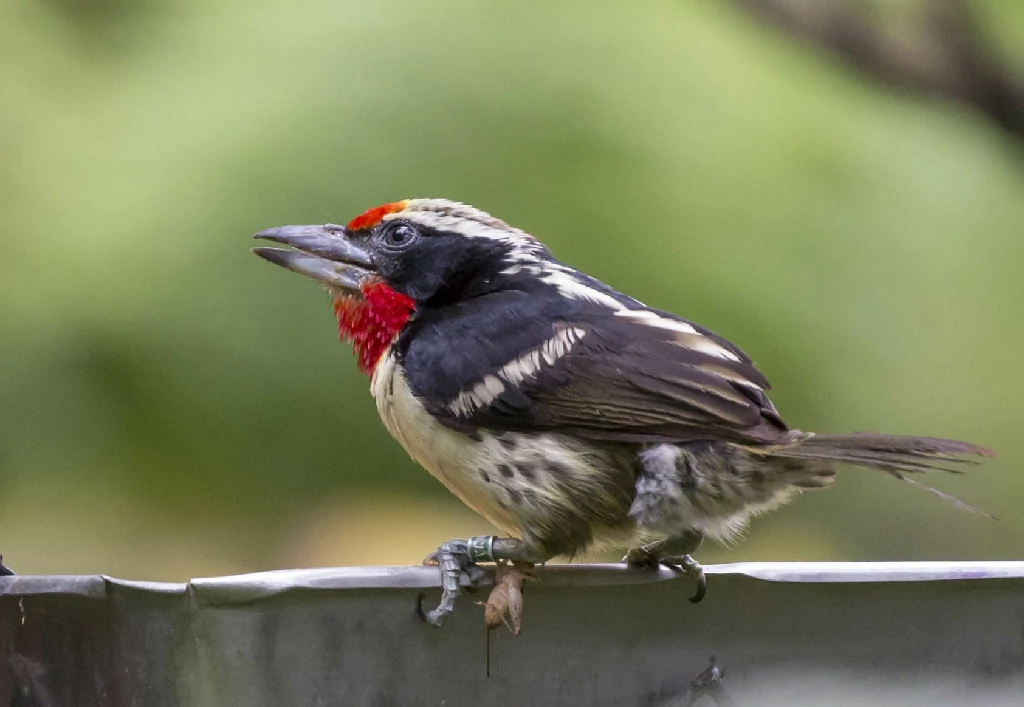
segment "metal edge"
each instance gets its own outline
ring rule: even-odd
[[[8,595],[15,596],[69,595],[98,599],[107,598],[106,580],[101,575],[14,575],[0,577],[0,596]]]
[[[906,561],[902,562],[746,562],[716,565],[705,568],[708,574],[737,574],[768,581],[806,583],[909,582],[1024,578],[1024,561]]]
[[[0,577],[0,595],[67,594],[95,598],[106,598],[110,586],[146,593],[188,594],[200,604],[235,604],[253,601],[295,590],[430,589],[440,586],[437,568],[421,566],[371,566],[267,571],[233,576],[194,579],[187,583],[168,583],[122,580],[101,575],[87,576],[19,576]],[[775,582],[818,583],[906,582],[1024,578],[1024,561],[922,561],[916,562],[746,562],[705,566],[707,575],[734,575]],[[682,579],[685,575],[667,568],[660,568],[657,572],[631,569],[621,564],[548,565],[541,571],[545,587],[628,585]]]

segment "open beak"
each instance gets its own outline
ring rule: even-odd
[[[347,290],[359,290],[361,284],[375,273],[370,255],[365,251],[352,243],[344,227],[332,224],[325,225],[285,226],[268,229],[255,234],[253,238],[271,241],[289,246],[295,250],[267,247],[256,247],[252,249],[256,255],[292,271],[313,278],[326,285]]]

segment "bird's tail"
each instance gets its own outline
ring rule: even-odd
[[[963,467],[980,464],[979,460],[970,458],[974,456],[989,457],[996,456],[992,450],[966,442],[936,438],[865,433],[839,434],[813,434],[794,431],[792,443],[763,447],[756,451],[772,457],[822,462],[844,463],[878,470],[899,479],[922,487],[965,510],[993,517],[951,495],[910,478],[908,474],[940,470],[955,473],[963,473]]]

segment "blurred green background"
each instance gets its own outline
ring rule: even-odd
[[[489,530],[389,439],[347,347],[338,342],[329,302],[315,284],[272,267],[248,253],[251,233],[273,225],[346,221],[369,206],[406,197],[443,196],[477,205],[539,236],[562,259],[649,303],[693,318],[744,347],[774,383],[774,401],[793,426],[824,431],[875,430],[962,438],[994,447],[1001,456],[963,477],[930,477],[935,484],[1003,518],[1001,524],[959,511],[928,494],[869,471],[849,470],[829,489],[754,523],[747,540],[733,548],[704,547],[700,560],[1013,558],[1024,554],[1021,410],[1024,393],[1024,154],[1020,142],[968,107],[888,90],[828,54],[785,37],[726,0],[623,3],[275,0],[7,0],[0,25],[0,186],[0,552],[19,573],[110,573],[130,578],[172,579],[282,567],[416,562],[441,541]],[[1024,46],[1024,10],[1009,0],[980,5],[995,44],[1010,54]]]

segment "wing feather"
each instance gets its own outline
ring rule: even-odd
[[[410,385],[438,419],[451,428],[565,432],[597,439],[643,442],[721,439],[758,443],[782,441],[788,430],[765,393],[769,383],[745,354],[727,341],[687,321],[655,310],[633,310],[628,316],[593,303],[579,303],[569,313],[528,299],[507,296],[500,310],[488,303],[488,317],[456,327],[445,325],[451,317],[440,317],[409,340],[405,356]]]

